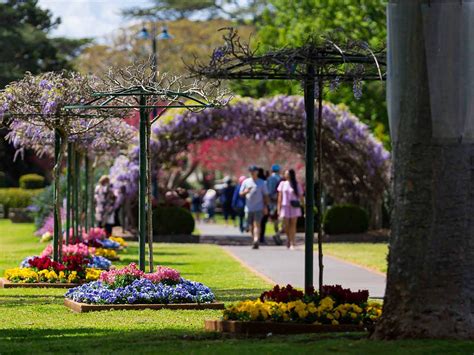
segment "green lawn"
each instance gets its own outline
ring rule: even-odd
[[[207,318],[218,318],[221,311],[172,311],[168,310],[114,311],[80,314],[74,314],[62,305],[64,290],[38,289],[0,289],[0,354],[19,353],[45,353],[49,352],[74,353],[176,353],[209,354],[216,353],[239,354],[294,353],[386,354],[463,354],[473,354],[474,342],[426,341],[373,342],[366,339],[364,334],[277,336],[253,338],[230,337],[203,331],[203,321]],[[155,258],[162,264],[179,269],[185,277],[204,282],[212,288],[219,299],[227,302],[256,296],[270,285],[243,267],[220,248],[212,245],[184,245],[156,244]],[[16,266],[24,256],[37,253],[44,248],[32,234],[32,225],[12,225],[6,221],[0,221],[0,274],[7,268]],[[120,265],[136,260],[137,246],[132,244]]]
[[[366,267],[384,273],[387,271],[387,262],[388,244],[384,243],[327,243],[322,246],[325,253]]]

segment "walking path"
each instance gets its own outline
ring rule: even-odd
[[[244,263],[275,282],[277,284],[283,285],[290,284],[302,288],[304,285],[304,248],[300,245],[294,250],[289,250],[285,247],[279,246],[263,246],[257,250],[253,250],[247,246],[224,246],[223,248],[228,251]],[[367,289],[371,297],[383,297],[385,290],[385,277],[379,274],[353,264],[342,261],[326,255],[324,258],[324,284],[329,285],[339,284],[345,288],[351,288],[352,290]],[[318,285],[318,276],[317,255],[315,252],[314,257],[314,283]]]
[[[300,288],[304,286],[304,247],[302,246],[303,236],[299,235],[298,241],[300,245],[294,250],[289,250],[283,246],[274,246],[272,239],[267,237],[269,245],[261,247],[257,250],[253,250],[249,247],[251,240],[248,233],[242,235],[236,227],[201,223],[197,227],[201,235],[201,242],[213,242],[226,245],[222,247],[246,265],[267,277],[276,283],[282,285],[291,284]],[[330,285],[339,284],[346,288],[354,290],[363,289],[368,289],[371,297],[383,297],[385,290],[385,284],[386,280],[384,276],[360,266],[325,255],[324,260],[324,284]],[[318,277],[317,254],[314,253],[314,283],[318,285]],[[315,252],[317,247],[315,244]]]

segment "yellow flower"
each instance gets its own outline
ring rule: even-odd
[[[333,307],[335,302],[334,301],[331,297],[326,297],[320,301],[320,306],[322,310],[331,310]]]
[[[335,319],[333,319],[331,323],[333,325],[339,325],[339,322]]]
[[[67,280],[68,280],[69,283],[77,283],[79,280],[78,276],[76,271],[72,271],[69,275]]]
[[[86,271],[86,281],[95,281],[99,279],[100,275],[102,272],[102,270],[93,268],[87,268]]]
[[[117,253],[115,250],[102,248],[96,248],[95,251],[95,255],[100,256],[102,256],[109,259],[116,259],[117,257]]]
[[[12,269],[7,269],[5,272],[5,278],[10,281],[14,282],[23,283],[31,283],[38,282],[38,275],[33,269],[29,268],[16,268]]]
[[[113,241],[118,242],[121,246],[125,248],[125,247],[129,246],[128,245],[124,239],[120,237],[110,237],[109,239]]]

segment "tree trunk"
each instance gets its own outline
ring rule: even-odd
[[[435,133],[429,83],[433,80],[428,64],[436,53],[426,54],[426,41],[438,40],[434,33],[423,28],[423,18],[422,5],[429,2],[421,0],[392,0],[389,6],[389,71],[388,94],[394,153],[394,206],[389,256],[389,263],[383,315],[372,336],[376,339],[427,338],[448,338],[465,339],[474,337],[474,145],[459,139],[440,138]],[[446,60],[446,71],[454,70],[449,64],[455,54],[447,51],[441,60]],[[447,43],[435,43],[441,48]],[[443,31],[450,29],[446,26],[438,30]],[[447,117],[453,120],[457,117]]]

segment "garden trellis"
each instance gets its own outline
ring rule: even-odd
[[[86,134],[97,134],[98,128],[106,121],[114,118],[118,111],[112,112],[89,111],[78,114],[64,110],[64,106],[71,101],[82,102],[88,97],[94,84],[95,78],[90,76],[85,76],[72,72],[64,72],[56,73],[50,72],[37,75],[27,73],[24,78],[7,86],[1,95],[1,105],[0,116],[7,117],[11,139],[16,147],[29,148],[41,153],[49,153],[54,156],[55,163],[53,172],[54,178],[54,206],[53,210],[54,220],[53,258],[56,262],[61,256],[62,235],[60,184],[61,167],[68,143],[76,141]],[[120,125],[113,128],[118,130]],[[69,228],[66,242],[68,242]],[[78,213],[74,217],[79,218]],[[76,219],[75,224],[80,223]]]
[[[152,223],[151,164],[150,145],[152,124],[157,121],[165,109],[180,108],[195,111],[222,106],[227,103],[226,92],[213,83],[200,81],[189,82],[181,77],[160,73],[156,75],[148,62],[134,64],[130,67],[119,69],[111,69],[107,76],[103,77],[102,86],[106,89],[92,93],[93,98],[89,102],[68,105],[67,109],[77,112],[81,110],[96,110],[103,111],[120,109],[133,110],[139,110],[140,114],[139,129],[139,201],[138,206],[139,214],[138,218],[139,240],[139,266],[141,270],[145,271],[145,253],[146,239],[148,241],[150,273],[153,271],[153,236]],[[160,111],[150,119],[150,113]]]
[[[29,148],[40,154],[47,154],[54,157],[55,161],[54,172],[54,206],[53,210],[54,220],[53,258],[56,262],[61,256],[62,235],[61,204],[59,182],[63,157],[68,147],[68,186],[66,224],[66,243],[69,243],[70,226],[74,225],[76,238],[79,231],[79,214],[77,202],[79,194],[77,184],[70,179],[71,159],[73,153],[71,144],[78,144],[82,138],[91,150],[104,144],[99,131],[105,122],[109,124],[108,128],[113,128],[113,132],[101,132],[114,137],[131,137],[128,128],[117,123],[110,125],[118,111],[104,113],[97,111],[91,111],[79,113],[64,111],[64,105],[69,102],[86,100],[94,84],[94,78],[69,72],[54,73],[50,72],[34,76],[28,72],[22,80],[9,84],[1,95],[1,110],[0,115],[7,117],[9,131],[8,138],[16,148]],[[71,186],[75,193],[74,200],[77,208],[73,216],[75,221],[71,224],[70,204],[72,192]],[[100,137],[100,142],[95,141]]]
[[[384,79],[385,75],[381,70],[385,63],[385,51],[373,52],[365,42],[348,41],[342,45],[328,36],[320,39],[310,38],[302,47],[277,49],[260,54],[258,49],[252,49],[249,44],[242,43],[236,30],[229,28],[224,36],[224,45],[215,49],[208,64],[197,61],[189,68],[196,76],[214,79],[241,80],[297,80],[303,84],[306,120],[305,153],[306,173],[305,230],[305,289],[309,290],[313,285],[314,204],[314,174],[315,140],[317,144],[318,170],[316,206],[318,211],[318,250],[319,272],[319,290],[323,286],[322,221],[322,159],[323,155],[322,136],[322,118],[324,85],[330,82],[334,88],[344,82],[352,83],[356,98],[361,95],[363,81]],[[318,102],[318,125],[316,130],[315,123],[315,101],[316,97]]]

